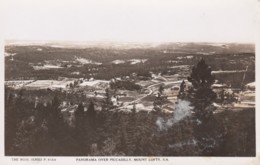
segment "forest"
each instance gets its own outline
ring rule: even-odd
[[[75,112],[75,121],[73,126],[69,126],[64,120],[60,109],[60,105],[63,100],[57,95],[52,98],[47,104],[37,103],[26,99],[23,89],[16,94],[11,90],[5,87],[5,154],[9,156],[119,156],[255,156],[255,108],[235,111],[230,110],[226,110],[219,113],[214,113],[215,108],[211,106],[212,102],[216,99],[216,94],[212,91],[211,86],[214,81],[214,76],[212,76],[210,68],[202,58],[190,71],[190,75],[187,79],[192,83],[193,87],[187,91],[180,90],[177,107],[182,107],[181,103],[188,106],[193,112],[184,118],[176,119],[176,113],[170,114],[164,113],[159,110],[149,112],[141,111],[137,112],[134,106],[132,112],[116,111],[112,111],[108,108],[99,111],[95,110],[95,100],[91,99],[87,100],[88,104],[77,103],[77,108]],[[103,107],[110,107],[108,102],[103,101]],[[174,111],[178,112],[178,108]]]
[[[75,127],[70,127],[63,121],[62,116],[58,108],[59,100],[55,97],[52,102],[46,106],[40,104],[35,108],[33,102],[25,101],[21,95],[16,98],[10,95],[6,98],[5,117],[5,154],[11,156],[107,156],[203,156],[253,156],[255,152],[255,139],[254,132],[255,130],[254,109],[235,112],[229,111],[223,112],[213,116],[211,120],[209,120],[204,129],[210,137],[216,137],[207,142],[208,148],[203,150],[197,144],[194,138],[194,122],[191,116],[168,128],[161,131],[156,124],[156,120],[161,116],[165,121],[173,116],[158,112],[134,112],[130,114],[123,112],[95,111],[91,102],[85,113],[83,107],[80,103],[75,114],[76,119]]]

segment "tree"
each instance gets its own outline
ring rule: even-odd
[[[73,84],[71,83],[69,84],[70,88],[73,88]]]
[[[110,91],[109,88],[106,88],[105,91],[105,101],[103,106],[105,110],[107,110],[111,108],[113,104],[112,104]]]
[[[86,148],[85,144],[86,142],[85,138],[88,130],[87,129],[84,110],[84,107],[82,103],[80,103],[77,108],[75,112],[75,138],[77,142],[78,145],[82,147],[78,147],[76,152],[78,152],[80,154],[84,153],[84,149]]]
[[[75,112],[75,123],[76,131],[81,131],[81,128],[84,124],[84,114],[85,116],[84,111],[84,107],[82,103],[81,102],[78,106],[76,111]]]
[[[198,62],[197,66],[193,67],[190,77],[188,77],[188,82],[189,80],[192,84],[192,88],[188,91],[188,98],[185,99],[187,99],[191,102],[193,107],[194,107],[194,135],[198,143],[198,146],[202,155],[210,155],[212,151],[212,148],[207,147],[212,145],[208,142],[212,139],[213,139],[216,134],[217,128],[217,124],[208,124],[209,121],[214,119],[213,116],[214,107],[210,104],[216,99],[216,93],[211,89],[211,85],[213,84],[215,79],[213,75],[211,73],[211,68],[207,65],[203,59],[202,59]]]
[[[89,105],[86,113],[87,119],[88,120],[90,125],[95,126],[96,114],[96,113],[93,101],[91,101]]]
[[[77,108],[76,112],[75,113],[76,116],[83,116],[84,114],[84,107],[82,103],[80,103]]]
[[[109,138],[105,140],[104,143],[103,147],[99,150],[97,150],[97,144],[95,144],[95,143],[91,145],[91,154],[89,155],[94,156],[125,156],[124,153],[118,152],[116,147],[116,143],[112,140],[114,139]]]
[[[192,67],[192,72],[189,78],[187,79],[192,83],[192,87],[188,92],[188,98],[191,102],[194,107],[195,114],[198,119],[202,122],[206,121],[210,116],[212,113],[212,111],[206,111],[206,109],[216,98],[216,93],[211,89],[211,85],[213,84],[215,79],[213,75],[211,73],[211,68],[207,65],[203,59],[202,59],[198,62],[197,66]]]
[[[51,106],[49,108],[49,114],[47,123],[48,127],[48,129],[53,137],[57,139],[61,138],[63,133],[65,132],[64,128],[65,125],[61,111],[59,107],[60,106],[60,102],[57,96],[56,95],[52,101]]]
[[[186,86],[184,79],[180,85],[179,95],[180,97],[183,93]]]
[[[44,128],[45,127],[40,125],[36,125],[34,118],[34,116],[31,116],[26,119],[25,119],[20,122],[16,132],[16,135],[14,143],[11,149],[12,154],[17,155],[26,155],[24,156],[31,155],[43,155],[50,154],[52,147],[50,146],[51,142],[52,139],[48,137],[47,132],[48,131]]]
[[[167,102],[167,96],[163,95],[164,87],[161,85],[158,90],[160,92],[158,92],[156,97],[153,103],[154,108],[153,109],[157,111],[160,111],[162,107],[162,106],[165,102],[166,100]]]
[[[51,110],[50,108],[51,112],[51,115],[56,118],[60,118],[61,116],[60,109],[59,111],[60,101],[57,96],[55,96],[52,101],[51,106]]]

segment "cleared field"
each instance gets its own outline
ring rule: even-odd
[[[135,104],[135,108],[137,112],[140,111],[148,111],[148,112],[152,110],[153,109],[153,105],[145,106],[144,104],[140,103],[136,104]],[[127,105],[123,107],[120,109],[120,111],[131,112],[134,106],[134,105]]]
[[[108,87],[109,85],[109,81],[101,80],[96,80],[92,81],[86,81],[80,84],[79,86],[84,87],[84,86],[88,86],[98,88],[102,88],[103,89]]]
[[[55,69],[59,69],[63,68],[63,67],[55,65],[45,65],[43,66],[33,66],[34,70],[44,70]]]
[[[34,81],[35,80],[20,80],[22,81],[19,80],[17,81],[5,81],[5,85],[9,87],[15,88],[19,89],[18,88],[24,87],[23,86],[30,83]]]
[[[63,89],[67,87],[70,83],[74,83],[74,81],[72,80],[68,81],[64,81],[50,80],[38,80],[36,81],[31,83],[24,86],[25,87],[31,89],[29,88],[34,89],[45,89],[49,88],[51,89],[55,88],[53,89],[58,88],[63,88]]]
[[[137,84],[143,87],[147,87],[154,84],[154,82],[150,81],[140,81],[135,84]]]

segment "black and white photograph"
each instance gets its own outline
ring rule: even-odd
[[[67,156],[88,156],[230,156],[255,156],[255,61],[254,44],[221,44],[199,43],[170,43],[155,45],[119,45],[114,43],[93,45],[78,45],[58,43],[34,44],[22,44],[14,43],[5,47],[5,155]]]
[[[4,2],[7,7],[4,11],[5,23],[5,32],[3,46],[3,104],[3,146],[4,157],[38,157],[42,158],[77,157],[77,160],[100,157],[105,158],[113,157],[120,158],[156,158],[191,157],[249,157],[253,158],[257,157],[256,100],[256,66],[255,13],[252,9],[260,1],[248,0],[206,1],[202,0],[194,1],[145,0],[121,1],[117,0],[101,1],[88,0],[62,1],[52,1],[13,0]]]

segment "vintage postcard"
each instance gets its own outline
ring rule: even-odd
[[[257,29],[259,22],[259,0],[216,0],[210,1],[200,0],[196,1],[186,0],[110,0],[106,1],[98,0],[38,0],[1,0],[1,16],[3,20],[2,56],[1,61],[3,65],[1,96],[1,153],[0,164],[30,164],[34,163],[59,164],[91,163],[106,164],[225,164],[259,164],[258,140],[259,136],[259,114],[256,109],[257,63]]]

